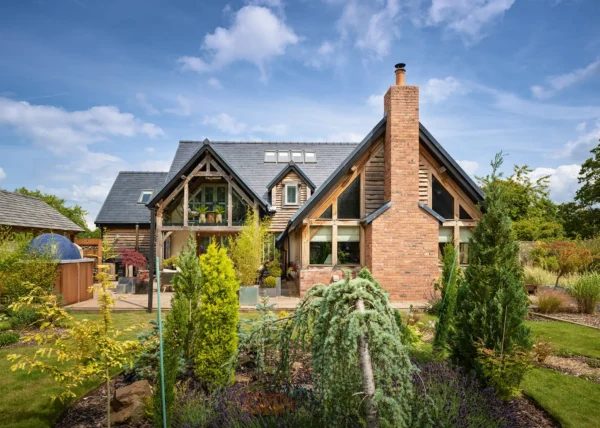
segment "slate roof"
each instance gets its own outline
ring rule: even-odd
[[[96,225],[109,224],[139,224],[141,225],[150,223],[150,212],[146,205],[138,202],[142,190],[154,190],[154,195],[163,187],[167,176],[167,172],[120,172],[115,181],[95,221]]]
[[[19,227],[60,231],[83,231],[83,229],[40,199],[35,197],[28,196],[2,190],[0,190],[0,225],[4,225],[14,227]]]

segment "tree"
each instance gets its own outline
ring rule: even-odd
[[[229,238],[230,253],[242,286],[254,286],[259,276],[259,270],[263,260],[263,250],[268,241],[269,235],[268,231],[270,224],[268,219],[260,220],[258,211],[250,209],[247,214],[244,224],[241,230],[234,238]]]
[[[581,185],[580,189],[576,192],[575,200],[585,207],[591,207],[600,202],[600,144],[589,152],[593,154],[593,157],[587,159],[582,165],[579,174],[578,180]]]
[[[345,278],[328,286],[321,284],[315,284],[297,306],[295,313],[283,330],[280,346],[281,360],[281,370],[289,372],[291,343],[292,338],[301,343],[305,341],[310,343],[315,391],[323,403],[324,418],[332,426],[349,426],[361,419],[365,419],[367,427],[376,427],[381,422],[390,426],[405,427],[410,425],[410,402],[412,395],[412,380],[413,367],[409,359],[406,347],[402,344],[393,309],[390,305],[388,295],[373,278],[365,267],[353,280],[349,271],[345,270]]]
[[[433,345],[433,347],[437,354],[443,355],[448,349],[449,341],[454,329],[454,323],[456,307],[456,301],[459,284],[459,280],[462,275],[461,269],[456,262],[457,253],[455,247],[449,242],[444,249],[443,267],[440,287],[442,304],[440,309],[439,318],[436,328]]]
[[[140,269],[147,265],[148,262],[145,256],[138,252],[137,251],[124,248],[120,250],[123,266],[125,267],[125,271],[127,272],[127,267],[131,266],[139,270]]]
[[[496,181],[496,185],[502,187],[506,203],[506,210],[513,223],[513,228],[518,240],[529,241],[559,237],[563,235],[562,226],[558,220],[558,213],[556,205],[549,199],[549,176],[541,177],[533,181],[530,176],[532,169],[525,165],[521,166],[515,165],[513,169],[513,174],[506,179],[496,176],[478,177],[479,183],[484,193],[488,193],[492,180]]]
[[[478,347],[502,354],[503,362],[505,356],[531,347],[530,331],[524,323],[529,303],[523,282],[523,269],[519,262],[519,245],[515,238],[507,208],[508,204],[506,190],[498,170],[504,161],[501,151],[491,164],[493,171],[489,181],[483,206],[484,215],[476,227],[471,238],[469,258],[470,263],[465,272],[465,284],[458,289],[455,345],[453,352],[455,359],[467,369],[473,369],[486,381],[484,366],[478,358]]]
[[[563,241],[557,241],[543,244],[544,248],[552,259],[554,267],[553,269],[557,275],[555,286],[558,286],[560,278],[568,274],[580,271],[586,268],[592,263],[594,259],[589,249],[579,247],[575,242]]]
[[[88,213],[80,206],[76,204],[75,206],[71,207],[66,206],[66,200],[51,194],[43,193],[38,190],[29,190],[24,187],[22,187],[15,190],[15,193],[19,193],[24,195],[36,197],[40,199],[86,231],[89,231],[85,217]]]
[[[8,359],[14,363],[10,370],[21,370],[47,372],[63,387],[62,393],[52,397],[53,401],[56,397],[62,401],[75,397],[74,388],[91,379],[102,379],[107,387],[106,400],[107,424],[110,428],[110,406],[111,394],[110,390],[111,372],[114,368],[122,369],[125,364],[131,362],[140,350],[140,346],[138,340],[122,341],[118,339],[123,332],[132,330],[138,326],[132,326],[121,331],[115,328],[112,321],[111,309],[114,305],[114,299],[109,290],[111,284],[107,273],[108,267],[99,264],[99,272],[95,278],[100,282],[95,287],[101,318],[97,321],[86,320],[74,321],[70,315],[58,305],[58,300],[56,296],[35,285],[30,285],[30,293],[11,305],[11,309],[32,308],[39,312],[42,320],[39,326],[44,334],[36,334],[23,339],[30,341],[35,340],[40,347],[33,356],[14,354],[9,355]],[[66,323],[73,325],[63,332],[57,332],[55,328]]]
[[[589,207],[583,206],[576,202],[569,202],[558,205],[558,215],[562,224],[566,237],[574,239],[591,239],[597,237],[600,233],[600,208]]]
[[[201,301],[194,346],[194,371],[197,377],[212,387],[224,386],[230,384],[233,380],[235,366],[232,362],[236,355],[237,347],[238,301],[237,292],[239,285],[232,263],[224,248],[219,248],[214,240],[209,246],[205,254],[200,257],[200,263],[202,271]]]

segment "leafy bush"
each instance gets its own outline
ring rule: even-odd
[[[519,386],[531,364],[535,356],[531,351],[525,350],[516,344],[510,352],[503,350],[498,351],[486,348],[482,345],[477,348],[478,354],[477,363],[488,385],[493,387],[501,397],[507,399],[520,395]]]
[[[173,270],[177,269],[179,261],[179,257],[176,255],[171,257],[164,260],[163,262],[163,266],[165,269],[169,269]]]
[[[11,329],[16,330],[21,330],[34,327],[40,320],[40,316],[36,309],[26,307],[22,307],[17,310],[9,310],[10,317],[9,320]]]
[[[549,290],[540,290],[537,292],[538,302],[538,309],[544,314],[551,314],[556,313],[568,306],[567,296],[564,292],[557,290]]]
[[[496,392],[491,388],[482,389],[474,376],[466,374],[461,368],[454,368],[443,362],[436,362],[419,367],[420,371],[415,374],[413,378],[415,393],[412,405],[414,421],[413,426],[460,427],[477,427],[488,428],[518,426],[517,415],[511,405],[498,398]]]
[[[549,342],[538,340],[533,346],[533,352],[535,361],[542,363],[546,360],[546,358],[552,354],[554,350],[552,344]]]
[[[271,275],[275,277],[281,277],[282,273],[281,265],[280,260],[280,254],[278,250],[275,250],[273,260],[271,261],[267,264],[267,268]]]
[[[212,388],[229,385],[233,381],[235,364],[234,359],[237,354],[237,348],[238,340],[237,336],[238,312],[239,306],[237,292],[239,288],[232,262],[228,257],[226,249],[217,247],[214,240],[208,247],[206,253],[200,257],[200,261],[202,273],[201,304],[196,325],[197,329],[194,346],[194,372],[197,378]]]
[[[579,247],[576,242],[564,241],[557,241],[543,244],[549,255],[555,259],[555,265],[550,269],[556,273],[556,280],[555,285],[559,285],[559,280],[565,275],[577,272],[581,272],[590,266],[594,259],[589,249]]]
[[[583,313],[592,314],[594,313],[596,306],[600,300],[600,273],[589,273],[581,276],[577,282],[569,289],[570,294],[577,300],[578,310]]]
[[[1,332],[0,335],[0,347],[9,346],[7,345],[15,344],[19,342],[20,337],[19,333],[7,332]]]
[[[273,276],[268,276],[268,277],[264,279],[264,287],[267,288],[275,288],[277,284],[277,281],[275,277]]]
[[[271,222],[267,219],[261,220],[257,211],[250,209],[247,214],[244,224],[241,230],[235,237],[229,240],[230,253],[242,286],[254,286],[259,276],[259,269],[263,262],[263,250],[267,245],[270,238],[268,231]]]
[[[439,315],[440,310],[442,303],[442,299],[440,295],[436,290],[432,290],[429,294],[426,299],[427,301],[427,305],[425,309],[425,312],[431,315]]]

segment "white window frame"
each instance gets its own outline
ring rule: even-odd
[[[304,154],[304,163],[317,163],[316,152],[312,151],[305,151]],[[308,160],[307,155],[313,155],[311,156],[315,159],[313,160]]]
[[[277,162],[280,163],[289,163],[291,158],[290,156],[290,152],[288,151],[277,151]],[[284,154],[288,155],[287,156],[287,160],[282,160],[281,161],[280,156]]]
[[[145,204],[150,201],[153,195],[154,191],[153,189],[145,189],[143,190],[142,190],[138,199],[138,204]],[[149,194],[150,196],[147,202],[143,202],[143,198],[145,194]]]
[[[299,194],[298,185],[296,184],[285,184],[284,189],[284,201],[285,201],[284,205],[299,205]],[[295,192],[296,200],[293,202],[289,202],[288,199],[288,188],[290,187],[295,188]]]
[[[277,163],[277,158],[278,158],[276,150],[265,150],[265,154],[264,161],[266,163]],[[273,156],[273,160],[269,160],[267,159],[267,155],[271,155]]]
[[[295,162],[296,163],[303,163],[304,161],[304,152],[300,150],[292,150],[291,153],[291,160]],[[298,156],[299,156],[299,160],[297,160],[293,157]]]

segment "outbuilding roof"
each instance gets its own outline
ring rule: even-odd
[[[0,225],[14,227],[59,231],[70,231],[81,232],[83,229],[39,198],[6,191],[0,189]]]

